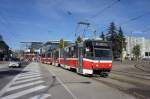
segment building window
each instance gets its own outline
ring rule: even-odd
[[[145,56],[150,56],[148,55],[149,53],[149,52],[145,52]]]

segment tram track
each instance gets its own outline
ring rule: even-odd
[[[145,80],[150,80],[150,74],[146,74],[138,73],[132,73],[134,72],[130,73],[132,72],[127,72],[117,71],[113,71],[110,73],[121,75],[123,75],[135,78]]]
[[[148,66],[145,66],[141,64],[140,65],[136,64],[135,63],[134,67],[144,72],[149,73],[150,73],[150,66],[148,69]]]
[[[136,98],[143,99],[150,99],[150,95],[148,94],[150,91],[150,72],[147,72],[138,68],[135,64],[133,67],[125,69],[117,70],[112,70],[109,76],[107,77],[109,78],[103,78],[99,76],[101,75],[95,75],[92,77],[88,77],[96,81],[104,84],[111,87],[119,90],[125,93],[135,96]]]
[[[135,90],[133,89],[137,89],[139,88],[135,88],[135,86],[131,84],[129,84],[126,82],[124,82],[112,79],[113,78],[105,78],[103,79],[99,78],[95,77],[97,78],[93,77],[95,78],[91,78],[96,81],[104,84],[111,87],[119,90],[120,91],[133,96],[137,98],[138,99],[150,99],[150,98],[146,96],[139,93]],[[113,84],[112,82],[113,80]]]
[[[100,76],[96,76],[92,77],[92,79],[99,82],[111,87],[119,90],[125,93],[135,96],[136,98],[143,99],[150,99],[150,94],[149,96],[150,88],[150,72],[148,72],[144,70],[139,69],[139,66],[138,68],[136,64],[134,67],[129,69],[128,71],[128,69],[116,70],[112,70],[108,77],[106,78],[101,78]]]
[[[136,98],[143,99],[150,99],[149,96],[146,95],[138,91],[146,90],[144,91],[149,91],[148,88],[149,87],[150,89],[150,86],[143,86],[143,84],[141,84],[134,82],[134,83],[131,81],[130,80],[121,78],[121,79],[118,77],[112,77],[112,75],[111,75],[107,78],[103,78],[97,75],[97,76],[92,77],[91,79],[95,80],[96,81],[104,84],[111,87],[119,90],[125,93],[135,96]]]

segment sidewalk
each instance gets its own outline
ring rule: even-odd
[[[0,61],[0,64],[4,64],[8,63],[8,61]]]
[[[8,67],[8,62],[4,61],[0,61],[0,68],[3,68]]]

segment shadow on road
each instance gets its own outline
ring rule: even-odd
[[[13,76],[18,74],[21,73],[27,72],[28,71],[23,71],[20,69],[21,70],[16,70],[8,69],[10,70],[6,70],[0,71],[0,79],[8,76]]]

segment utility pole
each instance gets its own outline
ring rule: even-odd
[[[132,35],[133,33],[131,31],[130,38],[130,60],[132,57]]]

